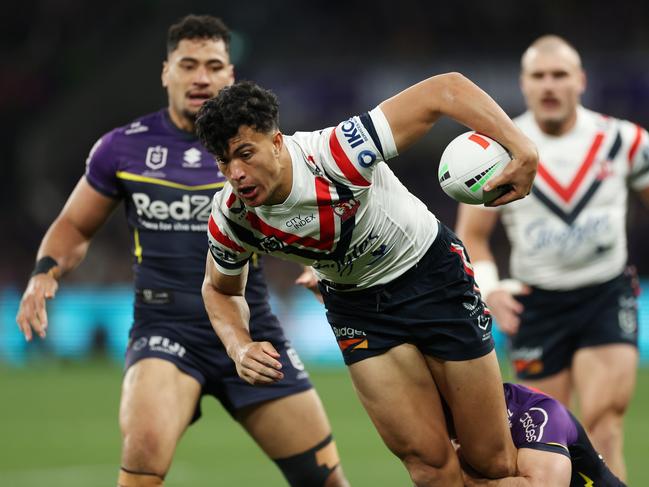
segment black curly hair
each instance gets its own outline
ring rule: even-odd
[[[241,126],[248,126],[259,132],[266,133],[279,128],[279,103],[275,94],[249,81],[243,81],[221,89],[217,96],[205,102],[199,110],[195,125],[197,136],[206,149],[219,159],[223,159],[228,147],[228,141],[237,134]]]
[[[167,41],[167,53],[168,55],[176,49],[181,40],[186,39],[204,39],[223,40],[228,51],[229,50],[231,34],[229,29],[221,19],[210,15],[198,15],[190,14],[178,20],[178,22],[170,26],[168,30]]]

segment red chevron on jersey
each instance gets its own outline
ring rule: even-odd
[[[246,213],[246,218],[254,229],[260,232],[267,237],[273,236],[277,238],[287,245],[298,244],[305,247],[309,247],[321,250],[331,250],[333,247],[335,232],[334,212],[331,202],[331,195],[329,189],[329,184],[324,178],[316,177],[315,182],[320,224],[320,239],[316,239],[311,237],[301,237],[278,229],[266,223],[255,214],[251,212]]]
[[[221,232],[211,214],[208,221],[208,229],[212,237],[220,243],[224,245],[232,250],[239,252],[245,252],[245,249],[232,240]]]
[[[354,166],[341,146],[336,134],[337,129],[334,129],[331,133],[329,141],[331,154],[334,160],[347,179],[353,184],[359,186],[369,186],[370,182],[364,179],[363,177]]]
[[[597,133],[589,150],[583,162],[574,178],[566,188],[558,182],[539,160],[537,171],[538,175],[542,178],[559,197],[567,203],[569,203],[583,182],[588,172],[593,165],[597,153],[604,139],[604,132]]]

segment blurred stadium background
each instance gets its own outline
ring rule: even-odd
[[[649,4],[620,2],[467,1],[453,4],[413,0],[361,2],[247,2],[116,0],[108,4],[75,0],[28,1],[3,3],[0,34],[0,160],[2,166],[0,228],[0,391],[0,486],[112,486],[119,459],[117,416],[122,357],[131,320],[130,243],[123,216],[119,209],[97,237],[85,262],[63,281],[59,295],[50,308],[50,329],[47,341],[26,345],[13,322],[20,294],[28,278],[39,241],[83,171],[88,150],[102,133],[167,104],[159,79],[167,26],[187,12],[220,15],[235,30],[232,53],[239,79],[252,79],[276,91],[282,103],[283,132],[324,127],[371,107],[389,95],[429,75],[452,70],[463,72],[490,93],[513,117],[525,109],[517,85],[519,56],[532,39],[546,32],[562,34],[580,50],[590,79],[584,105],[649,127]],[[348,475],[355,486],[409,485],[405,472],[383,446],[357,402],[319,304],[310,295],[292,285],[297,268],[269,260],[266,271],[273,290],[273,304],[312,374],[330,414]],[[167,481],[169,486],[244,485],[283,485],[279,474],[213,400],[207,400],[201,427],[189,429]],[[641,348],[643,365],[627,425],[630,486],[649,485],[649,467],[641,454],[648,451],[649,414],[649,213],[632,197],[628,219],[630,259],[638,268],[645,291],[641,299]],[[445,121],[393,167],[399,178],[445,222],[453,226],[456,208],[435,183],[436,164],[445,144],[463,128]],[[495,237],[500,263],[506,268],[506,244],[501,230]]]

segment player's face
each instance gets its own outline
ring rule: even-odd
[[[213,97],[224,87],[234,83],[234,72],[233,67],[230,63],[227,49],[223,40],[203,39],[183,39],[178,44],[177,48],[169,54],[163,65],[162,78],[162,84],[167,89],[170,113],[173,121],[185,130],[193,130],[193,124],[199,109],[206,100]]]
[[[585,75],[574,53],[566,49],[558,49],[550,52],[534,51],[524,58],[521,76],[521,88],[528,107],[533,113],[537,122],[543,130],[549,133],[560,134],[570,129],[576,119],[576,110],[585,87]]]
[[[247,206],[252,207],[277,204],[284,202],[290,193],[292,185],[292,169],[290,156],[283,154],[283,136],[278,130],[267,133],[259,132],[247,126],[242,126],[237,135],[229,140],[228,147],[228,153],[219,159],[220,170],[232,185],[234,190]]]

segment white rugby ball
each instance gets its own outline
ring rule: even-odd
[[[474,131],[470,131],[460,135],[450,142],[441,156],[438,173],[438,180],[444,192],[452,198],[460,202],[477,205],[489,202],[508,191],[508,187],[495,188],[488,192],[483,191],[483,187],[486,182],[499,174],[510,161],[512,157],[505,148],[493,139]]]

